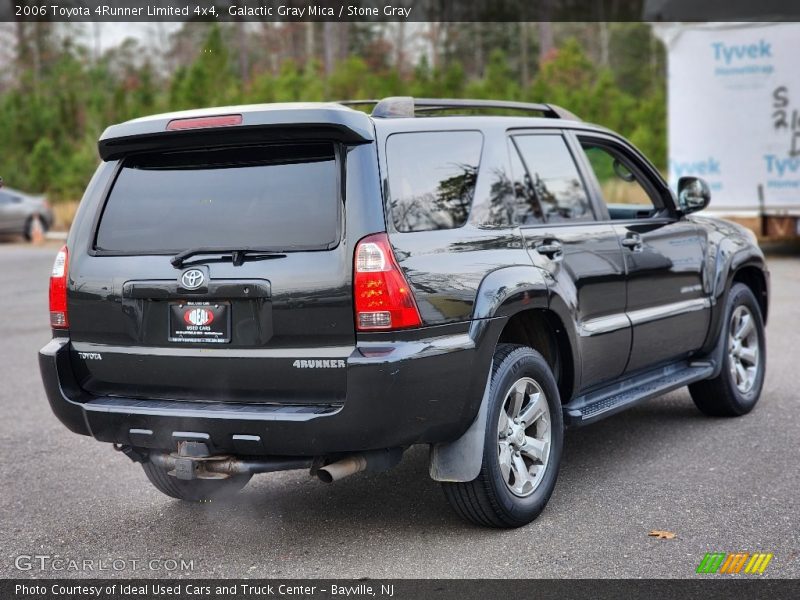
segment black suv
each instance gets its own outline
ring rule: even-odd
[[[458,514],[479,525],[510,528],[528,523],[542,511],[556,484],[565,427],[587,424],[686,384],[703,414],[741,416],[756,404],[763,386],[769,281],[763,255],[750,231],[729,222],[689,215],[709,203],[709,187],[699,178],[683,177],[674,196],[656,169],[626,140],[552,105],[400,97],[377,101],[370,116],[341,103],[255,105],[158,115],[111,126],[98,141],[102,162],[88,187],[66,244],[55,261],[50,288],[52,339],[40,352],[41,371],[52,410],[69,429],[111,444],[142,465],[150,481],[165,494],[192,502],[219,497],[241,489],[254,473],[306,468],[324,481],[394,466],[411,444],[430,444],[430,477],[443,482],[446,497]]]

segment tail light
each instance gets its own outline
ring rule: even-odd
[[[68,257],[68,249],[65,244],[60,250],[56,256],[51,274],[49,291],[50,321],[51,327],[57,329],[65,329],[69,327],[67,307],[67,295]]]
[[[387,234],[381,233],[365,237],[358,244],[355,252],[354,283],[356,326],[358,331],[399,329],[421,326],[421,320],[415,300],[406,280],[396,261],[390,246]]]

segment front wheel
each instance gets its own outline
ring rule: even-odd
[[[563,423],[559,393],[552,373],[545,359],[531,348],[509,344],[499,344],[494,355],[481,472],[474,481],[462,483],[443,482],[445,496],[455,511],[464,519],[478,525],[500,528],[518,527],[530,523],[543,511],[554,489],[560,464],[563,441]]]
[[[182,480],[168,474],[167,470],[148,461],[142,464],[143,470],[153,486],[166,495],[178,499],[190,502],[204,502],[229,498],[238,492],[249,482],[251,475],[238,475],[224,479],[202,479]]]
[[[751,411],[759,399],[764,379],[766,364],[765,334],[762,314],[758,303],[752,291],[745,284],[735,283],[730,291],[726,307],[726,321],[723,333],[726,344],[721,371],[717,377],[695,383],[689,386],[691,397],[701,412],[711,416],[741,416]]]

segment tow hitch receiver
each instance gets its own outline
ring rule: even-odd
[[[174,475],[176,478],[184,480],[190,480],[200,478],[198,474],[200,463],[197,459],[185,457],[175,458],[175,466],[174,471],[170,471],[169,474]]]
[[[168,474],[182,480],[207,479],[224,479],[234,475],[236,470],[231,463],[235,460],[233,456],[227,455],[212,455],[206,443],[191,441],[183,441],[178,443],[177,452],[169,455],[161,455],[154,462],[163,461],[161,465],[168,469]]]

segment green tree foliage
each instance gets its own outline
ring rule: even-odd
[[[174,108],[194,108],[198,106],[210,106],[223,105],[236,99],[239,93],[240,87],[233,70],[227,44],[223,42],[222,31],[219,25],[215,23],[210,29],[205,42],[196,60],[190,65],[181,78],[174,83],[175,87],[172,96],[175,103]]]
[[[636,92],[627,91],[617,83],[613,69],[602,69],[593,64],[576,40],[570,39],[559,48],[552,59],[543,64],[527,95],[529,100],[550,102],[564,107],[580,116],[583,120],[600,124],[626,136],[636,145],[662,170],[666,164],[666,99],[665,82],[654,77],[647,80],[643,77],[633,85]]]
[[[401,94],[422,97],[469,97],[549,102],[564,106],[587,121],[599,123],[626,135],[663,169],[666,161],[666,101],[663,51],[646,25],[635,23],[613,24],[609,29],[607,51],[599,52],[592,36],[595,26],[562,25],[557,31],[555,49],[539,63],[535,24],[528,27],[524,43],[517,24],[445,24],[430,53],[404,51],[405,61],[414,56],[414,64],[396,64],[392,31],[362,24],[350,28],[347,49],[326,77],[320,27],[309,29],[306,37],[296,24],[284,29],[273,24],[263,31],[249,30],[247,44],[240,43],[235,24],[188,24],[172,36],[172,48],[162,63],[134,40],[127,40],[95,57],[79,35],[54,35],[54,25],[38,23],[20,26],[13,83],[0,92],[0,173],[8,184],[31,192],[46,192],[54,199],[79,199],[98,161],[95,142],[109,124],[159,112],[228,104],[382,97]],[[241,80],[241,49],[248,51],[248,81]]]
[[[467,86],[467,96],[490,99],[515,99],[520,97],[520,88],[515,74],[505,52],[498,48],[491,52],[485,71],[484,77],[479,80],[473,82]]]

